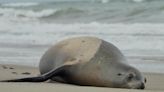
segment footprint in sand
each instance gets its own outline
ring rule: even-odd
[[[20,74],[26,75],[30,75],[32,73],[27,72],[24,72]]]
[[[3,69],[7,69],[9,68],[3,65],[2,67]]]
[[[15,69],[13,67],[9,67],[9,69]]]
[[[2,65],[2,68],[5,69],[15,69],[12,67],[8,67],[4,65]]]
[[[12,72],[12,74],[17,74],[17,72]]]

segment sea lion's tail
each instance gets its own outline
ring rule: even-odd
[[[55,76],[59,76],[64,74],[65,73],[65,69],[69,66],[62,66],[56,69],[53,69],[50,71],[42,75],[35,77],[22,78],[18,79],[4,80],[0,81],[1,82],[42,82],[47,80]]]

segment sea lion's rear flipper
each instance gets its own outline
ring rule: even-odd
[[[42,82],[47,80],[55,76],[59,76],[64,74],[66,69],[71,65],[65,65],[63,66],[62,66],[56,69],[52,69],[52,70],[42,75],[35,77],[30,77],[17,79],[9,80],[4,80],[0,81],[1,82]]]

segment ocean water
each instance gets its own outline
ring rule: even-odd
[[[164,73],[164,16],[164,0],[82,0],[71,0],[61,1],[57,1],[41,2],[36,1],[34,2],[1,2],[0,5],[0,64],[15,64],[33,66],[37,67],[39,63],[40,58],[47,49],[53,44],[65,38],[84,35],[91,36],[96,36],[112,43],[118,47],[123,53],[127,58],[129,63],[144,72]]]

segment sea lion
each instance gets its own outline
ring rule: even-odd
[[[145,87],[145,79],[141,73],[140,71],[126,63],[126,59],[119,49],[110,43],[101,39],[94,37],[84,36],[82,37],[76,37],[64,40],[60,42],[48,49],[42,57],[40,61],[39,67],[41,75],[37,77],[33,77],[18,79],[8,80],[4,80],[4,82],[40,82],[45,81],[49,79],[56,81],[74,84],[80,85],[91,86],[109,87],[118,88],[142,89],[146,88]]]

